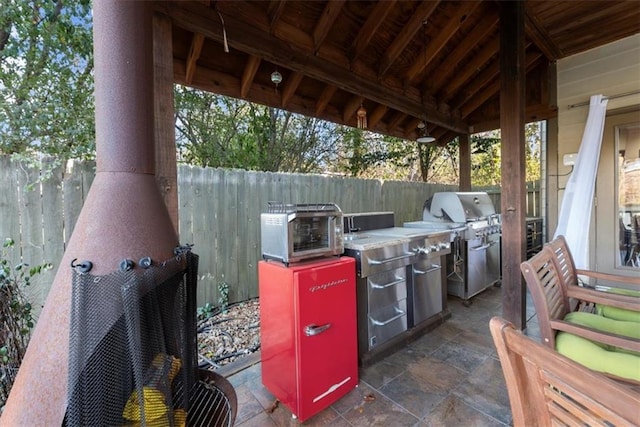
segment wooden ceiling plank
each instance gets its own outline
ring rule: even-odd
[[[352,44],[349,50],[348,55],[352,62],[356,60],[368,45],[371,39],[378,29],[383,23],[389,13],[393,8],[395,6],[396,0],[389,0],[387,1],[381,1],[376,4],[373,10],[369,15],[365,23],[361,28],[358,34]]]
[[[398,57],[417,33],[422,27],[424,21],[428,19],[441,1],[437,1],[426,1],[421,3],[395,39],[391,44],[383,56],[380,65],[378,72],[379,79],[383,77]]]
[[[302,72],[309,77],[335,86],[347,92],[357,94],[375,102],[385,104],[394,109],[413,116],[422,117],[425,113],[429,115],[430,121],[438,125],[462,133],[469,128],[459,117],[443,113],[437,109],[423,104],[420,99],[412,99],[404,93],[384,86],[377,82],[357,75],[350,70],[336,65],[325,60],[294,49],[287,43],[255,27],[248,27],[230,15],[224,18],[228,34],[233,34],[228,39],[229,46],[242,52],[259,56],[271,62],[285,66],[290,70]],[[218,42],[222,42],[222,27],[213,10],[194,3],[184,2],[160,2],[154,4],[157,10],[171,17],[173,24],[193,32],[200,32],[210,39]]]
[[[456,9],[455,15],[449,20],[444,28],[438,32],[437,36],[432,40],[430,40],[420,53],[413,64],[409,68],[405,76],[408,81],[412,83],[416,76],[421,73],[446,45],[449,41],[459,30],[468,16],[481,4],[480,1],[466,1],[461,3],[460,7]]]
[[[269,24],[272,33],[275,25],[278,21],[283,12],[287,0],[272,0],[269,4],[267,11],[269,19]]]
[[[363,104],[364,98],[360,96],[352,96],[345,104],[343,111],[343,121],[345,124],[348,123],[355,114],[358,108]]]
[[[240,85],[240,98],[246,99],[247,95],[260,64],[261,60],[260,58],[252,55],[250,55],[244,69]]]
[[[525,19],[525,30],[528,38],[542,51],[549,61],[554,61],[564,56],[562,51],[557,44],[556,45],[542,24],[530,8],[526,8]]]
[[[204,35],[199,33],[195,33],[192,39],[187,59],[186,79],[187,83],[191,82],[195,73],[197,61],[201,54],[202,48],[204,41]]]
[[[497,12],[492,10],[486,12],[483,24],[475,26],[473,30],[469,33],[455,49],[438,68],[438,72],[433,75],[430,80],[430,84],[433,91],[438,91],[441,86],[450,76],[453,72],[457,71],[459,64],[469,53],[473,51],[475,47],[483,41],[494,31],[498,24],[499,20]]]
[[[317,51],[329,32],[333,24],[338,17],[343,7],[346,0],[329,0],[327,3],[321,17],[313,31],[314,51],[317,52]]]
[[[282,93],[282,107],[286,108],[293,95],[294,95],[304,76],[301,72],[292,72],[289,76],[283,88]]]
[[[315,112],[316,116],[320,116],[325,109],[328,104],[335,93],[337,89],[334,85],[326,85],[323,90],[321,94],[318,98],[316,104]]]

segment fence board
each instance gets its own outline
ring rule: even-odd
[[[67,241],[68,243],[71,236],[76,222],[81,210],[84,200],[83,181],[82,162],[73,161],[64,178],[63,185],[64,227],[65,245]]]
[[[7,253],[8,259],[12,266],[21,262],[20,248],[21,244],[20,226],[19,193],[19,186],[17,178],[17,174],[18,166],[17,162],[10,161],[10,157],[0,156],[0,213],[0,244],[4,244],[5,238],[10,238],[14,240],[16,244],[15,248]]]
[[[20,194],[20,204],[21,238],[20,246],[22,259],[23,262],[31,266],[41,264],[44,259],[43,224],[43,208],[40,182],[40,168],[31,166],[25,162],[20,162],[18,172],[18,182]],[[27,297],[33,302],[36,307],[45,300],[47,290],[43,283],[43,286],[30,286],[24,289]]]
[[[193,209],[192,208],[192,201],[190,193],[191,183],[191,166],[179,165],[178,168],[177,184],[178,190],[178,204],[180,213],[179,218],[178,225],[180,244],[189,244],[193,243],[192,227],[191,226]]]
[[[189,187],[187,192],[190,202],[189,209],[191,210],[190,219],[190,223],[191,229],[189,234],[191,237],[190,243],[194,245],[193,250],[199,257],[199,265],[211,265],[213,257],[213,249],[207,241],[205,236],[210,235],[211,231],[209,224],[209,198],[207,183],[210,171],[202,168],[191,168]],[[210,288],[214,278],[205,270],[199,268],[198,294],[205,293]]]
[[[52,264],[53,268],[45,273],[38,279],[38,283],[42,283],[42,286],[46,288],[43,293],[45,297],[50,288],[64,253],[64,222],[63,218],[60,214],[63,210],[62,188],[63,170],[64,166],[60,165],[52,169],[53,159],[43,160],[43,167],[47,169],[52,168],[51,173],[51,177],[42,182],[43,242],[44,240],[43,262]]]

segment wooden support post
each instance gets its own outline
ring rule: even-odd
[[[153,51],[154,73],[154,126],[156,174],[156,179],[160,192],[167,207],[174,229],[178,234],[178,202],[177,171],[174,114],[174,96],[173,89],[174,77],[173,68],[172,29],[171,20],[163,14],[155,13],[153,17]]]
[[[470,139],[469,134],[459,134],[459,152],[460,164],[459,168],[460,172],[459,181],[459,191],[471,191],[471,174]]]
[[[521,330],[526,327],[525,311],[526,307],[526,297],[524,281],[519,268],[520,264],[525,258],[526,249],[525,196],[525,140],[524,136],[525,90],[525,54],[524,1],[500,2],[500,116],[502,143],[501,147],[502,195],[501,202],[502,224],[502,286],[503,316]]]

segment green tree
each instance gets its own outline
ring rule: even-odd
[[[92,33],[91,4],[89,0],[47,1],[4,0],[0,13],[0,120],[0,154],[20,154],[28,156],[43,154],[52,155],[61,161],[67,158],[90,158],[94,156],[94,125],[92,59]]]
[[[248,169],[252,170],[298,172],[321,172],[327,169],[335,162],[339,135],[334,124],[317,119],[303,116],[286,111],[184,87],[178,85],[175,90],[176,100],[176,112],[177,146],[182,159],[188,163],[204,166]]]

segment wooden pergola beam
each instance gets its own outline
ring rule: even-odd
[[[526,296],[523,279],[519,266],[525,260],[526,252],[525,156],[524,119],[525,105],[525,44],[524,21],[524,2],[502,2],[500,6],[500,83],[500,115],[502,143],[501,148],[502,191],[501,206],[502,228],[502,287],[503,317],[521,330],[526,326]]]

